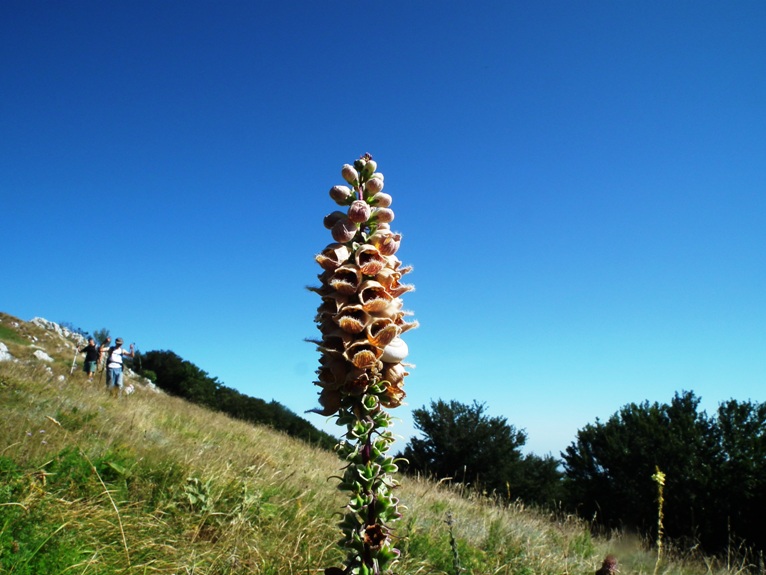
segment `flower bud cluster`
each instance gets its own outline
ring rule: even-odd
[[[346,434],[335,448],[345,465],[338,489],[349,492],[349,500],[340,526],[343,532],[340,545],[349,552],[345,568],[332,567],[325,570],[325,575],[379,575],[388,572],[400,554],[393,544],[387,523],[401,518],[398,499],[391,494],[398,484],[391,475],[397,471],[396,461],[387,453],[395,438],[390,430],[391,420],[385,409],[400,406],[404,397],[405,360],[409,350],[401,335],[418,323],[406,321],[401,296],[415,288],[399,280],[410,271],[396,256],[402,237],[389,229],[394,217],[391,195],[383,192],[384,178],[368,153],[352,164],[343,165],[342,176],[348,185],[338,185],[330,188],[330,196],[341,208],[324,217],[324,226],[330,230],[333,240],[315,259],[324,271],[319,275],[320,287],[311,289],[323,298],[315,319],[322,339],[313,340],[321,354],[316,384],[321,388],[317,413],[337,416],[336,424],[346,427]]]

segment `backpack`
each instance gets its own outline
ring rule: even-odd
[[[115,350],[118,349],[116,346],[113,346],[109,348],[106,361],[106,366],[108,367],[110,362],[111,363],[119,363],[122,368],[123,366],[123,359],[122,354],[119,354],[120,360],[118,361],[113,361],[112,359],[112,355]]]

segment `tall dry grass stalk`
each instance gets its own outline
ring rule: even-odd
[[[662,558],[664,526],[663,524],[664,516],[664,490],[666,475],[656,466],[655,472],[652,476],[652,480],[657,484],[657,534],[656,538],[657,556],[653,575],[657,575]]]

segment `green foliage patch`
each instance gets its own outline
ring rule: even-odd
[[[83,410],[74,405],[71,409],[59,410],[56,414],[55,418],[63,428],[71,432],[79,431],[86,428],[90,424],[98,417],[98,413],[93,410]]]
[[[28,575],[60,573],[70,566],[80,562],[86,553],[78,548],[77,535],[65,529],[65,525],[52,518],[47,507],[45,490],[49,476],[46,472],[25,473],[17,463],[7,457],[0,457],[0,573],[17,573]]]
[[[18,334],[17,330],[14,329],[0,323],[0,340],[9,343],[28,346],[30,342]]]

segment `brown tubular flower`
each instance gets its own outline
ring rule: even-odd
[[[370,313],[374,313],[385,310],[389,305],[393,297],[383,285],[376,281],[372,280],[367,280],[359,286],[358,298],[364,310]]]
[[[399,298],[393,298],[385,309],[381,310],[375,314],[376,316],[383,317],[387,317],[395,320],[403,315],[402,309],[403,301]]]
[[[362,279],[362,274],[360,269],[356,265],[351,264],[338,267],[334,272],[328,282],[331,287],[339,293],[347,295],[352,295],[356,294]]]
[[[363,331],[370,320],[370,316],[361,305],[349,305],[341,309],[333,318],[339,327],[344,331],[350,334],[358,334]]]
[[[396,323],[400,330],[400,333],[404,333],[412,329],[419,327],[419,322],[416,320],[412,322],[405,322],[402,317],[399,317]]]
[[[393,256],[398,251],[402,238],[400,234],[396,234],[387,229],[378,229],[370,238],[370,243],[376,247],[382,256]]]
[[[383,354],[383,350],[373,345],[365,340],[358,340],[351,344],[344,353],[344,357],[358,369],[369,369],[374,367]]]
[[[384,529],[379,525],[372,525],[374,526],[369,526],[365,529],[364,538],[364,542],[373,549],[378,549],[387,540],[387,535]]]
[[[376,274],[375,279],[384,286],[388,289],[395,288],[401,278],[402,274],[396,270],[390,267],[384,267]]]
[[[324,335],[318,344],[318,348],[322,353],[320,360],[320,365],[326,365],[339,359],[343,354],[348,346],[355,341],[355,337],[351,334],[336,328]]]
[[[338,312],[343,307],[349,304],[349,296],[343,294],[339,292],[330,290],[330,293],[322,295],[323,302],[318,309],[318,312],[325,311],[327,315],[331,316]]]
[[[319,396],[319,402],[322,407],[318,409],[311,410],[321,415],[328,416],[338,412],[339,408],[340,408],[342,395],[339,390],[324,389]]]
[[[404,378],[408,373],[401,364],[384,364],[384,374],[388,372],[389,377],[385,378],[382,383],[384,387],[384,391],[380,398],[381,402],[385,407],[390,408],[398,407],[406,396],[403,386],[403,382]]]
[[[385,390],[380,399],[382,405],[388,408],[394,408],[400,406],[406,394],[401,386],[402,384],[395,385],[385,383]]]
[[[347,374],[342,390],[348,395],[358,396],[364,393],[371,383],[371,378],[368,370],[360,368],[355,368]]]
[[[382,349],[386,347],[390,342],[400,334],[400,328],[389,318],[374,318],[366,327],[367,338],[370,343]]]
[[[384,363],[383,366],[382,376],[385,381],[392,385],[398,385],[403,382],[404,378],[408,373],[401,363]]]
[[[395,298],[399,298],[402,294],[415,290],[414,285],[408,284],[400,284],[394,288],[390,288],[389,291],[390,295]]]
[[[318,254],[315,258],[322,268],[328,271],[334,271],[350,258],[350,251],[348,247],[343,244],[337,243],[328,245],[320,254]]]
[[[379,251],[377,247],[371,244],[365,244],[358,247],[355,253],[355,258],[356,264],[359,268],[362,274],[369,276],[374,276],[386,267],[386,261]]]

